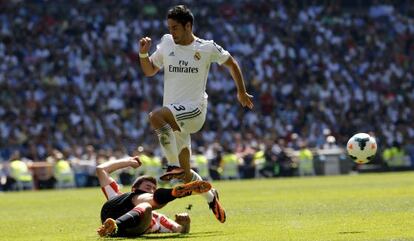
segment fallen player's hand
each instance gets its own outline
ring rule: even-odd
[[[188,213],[180,213],[175,215],[176,220],[186,220],[190,219],[190,218]]]
[[[142,164],[138,156],[135,156],[131,158],[131,164],[130,166],[134,168],[137,168],[141,166]]]
[[[190,223],[191,221],[189,216],[188,213],[180,213],[175,215],[175,222],[176,222],[182,226],[181,234],[182,233],[189,233],[190,229]]]

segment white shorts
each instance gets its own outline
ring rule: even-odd
[[[176,139],[178,152],[181,152],[181,149],[188,148],[191,153],[191,141],[190,134],[195,133],[201,129],[204,123],[206,118],[207,104],[207,98],[201,103],[192,102],[186,103],[168,104],[166,107],[170,109],[178,126],[180,127],[180,131],[176,131],[174,132]]]

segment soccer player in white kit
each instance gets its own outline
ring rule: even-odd
[[[164,86],[163,107],[152,111],[149,115],[150,124],[157,134],[160,142],[161,148],[169,163],[169,167],[166,173],[159,178],[163,180],[170,180],[174,178],[182,179],[186,182],[203,179],[190,168],[191,143],[190,134],[197,132],[201,129],[205,121],[207,105],[206,83],[211,63],[215,62],[228,68],[237,88],[237,99],[243,107],[253,108],[252,96],[247,93],[240,67],[236,61],[228,52],[211,40],[204,40],[195,36],[192,29],[194,18],[190,10],[185,5],[178,5],[170,9],[167,14],[167,23],[170,34],[165,34],[158,45],[156,50],[150,57],[148,53],[151,45],[151,40],[148,36],[139,40],[139,57],[142,70],[147,77],[154,76],[162,67],[164,71]],[[213,189],[203,195],[206,199],[215,216],[220,222],[224,223],[226,219],[226,214],[219,201],[217,191]]]

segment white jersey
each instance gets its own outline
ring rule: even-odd
[[[229,52],[225,50],[211,40],[204,40],[197,38],[189,45],[176,45],[171,34],[166,34],[161,38],[161,42],[157,46],[157,50],[152,54],[150,58],[153,64],[160,69],[164,67],[164,92],[163,105],[193,102],[200,102],[207,98],[206,89],[206,84],[211,63],[215,62],[221,65],[230,57]]]

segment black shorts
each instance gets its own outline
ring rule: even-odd
[[[115,237],[135,237],[143,234],[150,226],[152,218],[151,209],[145,210],[141,210],[132,203],[132,198],[136,195],[140,195],[137,193],[126,193],[115,197],[107,201],[103,206],[101,210],[101,219],[102,223],[108,218],[117,219],[124,215],[132,210],[138,211],[138,214],[133,213],[129,215],[138,215],[133,217],[134,221],[133,226],[126,227],[122,227],[118,226],[118,231]],[[119,220],[125,219],[125,216]]]
[[[101,213],[101,221],[102,223],[108,218],[116,219],[133,209],[135,207],[133,203],[132,202],[132,198],[138,194],[129,192],[117,196],[105,202],[106,203],[102,206]]]

